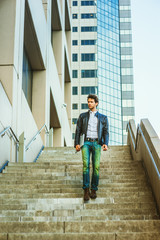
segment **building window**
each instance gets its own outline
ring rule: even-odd
[[[72,54],[72,60],[73,62],[77,62],[78,60],[78,54]]]
[[[72,133],[72,138],[74,141],[75,137],[75,133]]]
[[[81,77],[84,78],[92,78],[97,77],[97,70],[81,70]]]
[[[72,118],[72,124],[77,124],[77,118]]]
[[[78,87],[72,87],[72,95],[78,95]]]
[[[22,88],[25,96],[29,105],[30,109],[32,109],[32,87],[33,73],[28,57],[24,49],[23,56],[23,67],[22,84]]]
[[[95,61],[95,54],[93,53],[88,53],[84,54],[81,54],[81,61]]]
[[[78,45],[78,40],[72,40],[72,45],[75,45],[73,46]]]
[[[96,45],[97,41],[95,40],[81,40],[81,45]]]
[[[95,26],[89,26],[85,27],[81,27],[81,32],[97,32],[97,27]]]
[[[93,18],[97,18],[97,14],[95,13],[85,13],[81,14],[81,19],[86,19]]]
[[[72,32],[78,32],[78,27],[72,27]]]
[[[72,19],[78,19],[78,14],[72,14]]]
[[[78,108],[78,104],[76,103],[77,104],[72,104],[72,109],[77,110]]]
[[[78,1],[73,1],[72,4],[72,6],[78,6]]]
[[[98,88],[95,86],[89,86],[87,87],[86,85],[85,87],[81,87],[81,94],[83,95],[94,94],[98,94]]]
[[[81,1],[81,6],[92,6],[96,5],[96,1],[92,0],[93,1]]]
[[[81,109],[88,109],[88,104],[84,103],[81,104]]]
[[[72,70],[72,78],[77,78],[78,76],[78,70]]]

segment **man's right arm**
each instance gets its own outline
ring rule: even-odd
[[[80,115],[77,121],[77,123],[75,135],[75,136],[74,146],[78,152],[80,149],[80,137],[82,126],[82,122],[81,115]]]

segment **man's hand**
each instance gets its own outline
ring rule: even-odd
[[[76,145],[76,151],[80,151],[80,145]]]
[[[108,150],[108,146],[105,144],[103,144],[102,149],[103,147],[103,151],[107,151]]]

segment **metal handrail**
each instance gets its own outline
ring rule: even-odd
[[[3,137],[8,130],[10,134],[15,142],[15,143],[19,143],[19,141],[16,136],[11,127],[8,127],[4,129],[0,134],[1,137]]]
[[[153,156],[151,152],[147,142],[144,135],[142,130],[139,124],[138,123],[137,128],[136,140],[135,143],[133,137],[129,123],[127,125],[127,129],[129,130],[131,137],[135,152],[137,150],[138,144],[138,136],[141,135],[143,139],[149,154],[151,158],[151,159],[156,171],[159,178],[160,180],[160,173],[159,169],[158,169]]]
[[[0,134],[0,136],[2,136],[3,137],[7,131],[8,131],[10,127],[8,127],[4,129]]]
[[[6,128],[0,133],[0,136],[3,137],[8,131],[10,135],[14,141],[16,145],[16,163],[18,160],[18,149],[19,141],[11,127],[10,126]]]
[[[140,126],[138,123],[137,128],[136,138],[135,147],[135,152],[137,150],[138,144],[138,139]]]
[[[27,151],[31,145],[36,139],[39,134],[40,134],[44,127],[46,129],[46,133],[49,134],[48,128],[47,127],[45,123],[36,134],[30,141],[25,148],[25,151]]]
[[[2,173],[6,166],[8,165],[9,161],[6,161],[2,166],[0,169],[0,173]]]
[[[0,131],[0,137],[4,137],[4,136],[8,131],[10,135],[16,144],[16,162],[18,162],[18,151],[19,141],[16,136],[14,132],[11,127],[9,127],[5,128],[1,133]],[[25,151],[27,151],[33,142],[34,141],[35,141],[37,137],[45,127],[45,131],[48,135],[49,133],[48,129],[45,123],[36,134],[31,140],[25,148]]]
[[[129,123],[127,125],[126,131],[130,130],[129,131],[131,136],[132,142],[134,148],[135,150],[135,143],[133,137],[133,136]]]

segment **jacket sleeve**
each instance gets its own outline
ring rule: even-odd
[[[105,143],[108,147],[109,137],[109,125],[107,116],[106,115],[105,120],[103,131],[103,133],[104,145]]]
[[[82,120],[81,115],[80,115],[77,121],[77,123],[75,135],[74,143],[74,147],[77,147],[75,146],[80,144],[80,137],[82,126]]]

